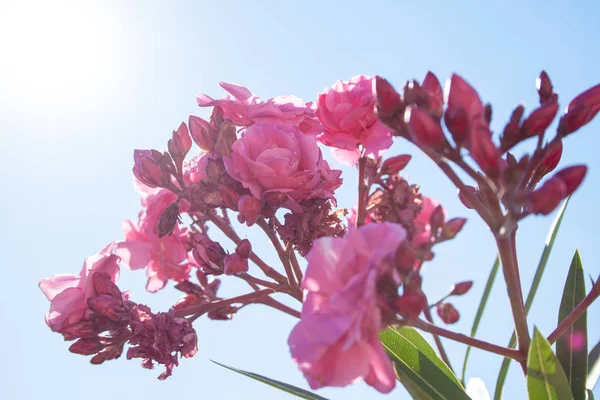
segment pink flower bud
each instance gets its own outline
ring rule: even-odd
[[[183,121],[178,128],[173,132],[172,139],[168,141],[168,146],[169,152],[177,164],[181,163],[191,148],[192,142],[187,126]]]
[[[406,291],[403,295],[397,298],[394,302],[395,311],[400,315],[406,318],[411,319],[417,319],[419,315],[422,311],[427,305],[427,301],[425,296],[419,288],[415,290]]]
[[[469,148],[471,156],[483,171],[489,176],[493,178],[499,177],[501,156],[499,149],[492,140],[491,133],[487,127],[480,126],[478,129],[471,133]]]
[[[554,176],[543,184],[540,188],[532,192],[528,197],[528,209],[530,213],[546,215],[553,211],[567,195],[567,187],[564,181]]]
[[[471,288],[473,284],[473,281],[465,281],[454,284],[450,293],[448,294],[451,296],[458,296],[466,294]]]
[[[249,258],[252,251],[252,247],[250,242],[246,239],[243,239],[237,246],[235,252],[243,259],[247,259]]]
[[[445,217],[445,213],[443,207],[439,204],[433,211],[430,217],[430,218],[429,222],[431,227],[431,231],[437,236],[437,232],[441,229],[444,223]]]
[[[122,295],[121,291],[113,281],[111,275],[104,271],[100,271],[93,274],[93,284],[97,295],[108,295],[121,300]]]
[[[158,162],[156,162],[150,150],[134,150],[134,165],[133,172],[136,178],[145,185],[151,188],[155,188],[163,184],[163,171]]]
[[[569,104],[567,111],[569,111],[573,108],[583,106],[595,106],[600,104],[600,83],[582,93],[574,98]]]
[[[445,239],[453,239],[462,229],[467,220],[464,218],[453,218],[444,224],[442,228],[441,237]]]
[[[377,111],[383,122],[389,122],[400,116],[403,109],[403,103],[401,97],[398,93],[388,81],[378,76],[377,75],[373,81],[373,94],[376,99]]]
[[[536,81],[536,86],[539,96],[540,104],[542,105],[546,104],[550,102],[557,102],[557,96],[553,92],[553,87],[549,78],[549,77],[545,71],[542,71],[539,77]]]
[[[458,321],[460,316],[459,313],[453,305],[449,303],[442,303],[437,306],[437,310],[438,316],[442,319],[444,323],[449,324],[453,324]]]
[[[179,207],[178,201],[175,202],[166,207],[163,211],[159,218],[157,226],[158,233],[158,237],[160,238],[166,235],[171,235],[174,231],[180,221],[179,212],[180,212]]]
[[[65,340],[73,340],[77,338],[91,338],[96,337],[101,330],[88,321],[87,320],[83,320],[78,322],[68,325],[60,330],[60,333],[64,336]]]
[[[510,119],[504,129],[503,134],[501,139],[503,148],[508,149],[517,143],[519,138],[520,126],[521,120],[525,109],[523,105],[518,105],[513,111],[511,115]]]
[[[469,120],[479,118],[483,118],[484,112],[484,108],[479,96],[473,87],[466,82],[463,78],[456,74],[453,74],[446,83],[445,92],[446,103],[448,104],[448,109],[454,111],[463,108]]]
[[[225,256],[224,261],[224,273],[227,275],[232,275],[247,272],[249,268],[248,263],[248,259],[240,257],[237,253],[233,253],[233,254]]]
[[[600,103],[595,105],[583,105],[570,107],[565,115],[561,118],[558,130],[561,135],[565,136],[576,131],[583,126],[589,123],[596,115],[600,110]]]
[[[250,195],[242,195],[238,203],[238,213],[239,211],[238,219],[240,223],[245,223],[249,226],[253,225],[257,220],[261,214],[262,206],[259,200],[254,197]]]
[[[558,110],[558,103],[549,103],[544,105],[543,105],[532,112],[529,117],[526,118],[521,127],[521,135],[523,138],[527,138],[543,134],[555,117]]]
[[[452,135],[453,139],[457,146],[462,146],[468,138],[470,124],[468,118],[466,111],[462,108],[458,108],[454,109],[447,109],[444,115],[444,121],[448,129]]]
[[[463,205],[469,209],[473,209],[473,206],[461,190],[459,188],[458,192],[458,196]],[[475,187],[467,185],[464,187],[471,193],[475,196],[479,195],[478,194],[478,190]]]
[[[188,123],[191,135],[195,143],[203,150],[209,152],[214,148],[215,143],[216,131],[212,125],[208,122],[201,118],[194,116],[190,115]]]
[[[425,90],[428,94],[429,100],[429,110],[433,115],[439,119],[443,113],[443,106],[444,102],[443,95],[443,90],[440,83],[438,79],[432,72],[428,72],[425,77],[420,87]]]
[[[551,145],[545,149],[545,153],[540,165],[538,169],[543,176],[552,171],[556,168],[559,163],[561,159],[563,148],[562,141],[559,140]]]
[[[232,151],[232,144],[236,141],[237,137],[236,128],[230,121],[225,121],[221,126],[219,130],[217,139],[214,147],[214,151],[218,154],[224,156],[230,156]]]
[[[126,321],[128,318],[128,314],[127,310],[123,307],[123,303],[121,299],[117,299],[111,296],[107,295],[100,295],[102,296],[95,297],[88,300],[88,304],[89,308],[98,314],[111,320],[115,322]]]
[[[444,147],[447,143],[444,134],[440,125],[427,113],[414,106],[408,106],[404,115],[404,121],[408,126],[412,138],[416,143],[426,147],[438,150]]]
[[[80,339],[74,343],[69,347],[69,351],[76,354],[85,355],[90,355],[95,354],[103,350],[108,345],[107,340],[99,337],[94,338],[86,339]]]
[[[383,164],[381,168],[381,175],[395,175],[400,171],[405,168],[411,159],[411,155],[399,155],[387,159]]]
[[[238,193],[233,189],[227,185],[223,184],[218,184],[218,192],[225,206],[230,209],[237,211],[237,205],[239,201],[240,197],[239,193]]]
[[[586,174],[587,170],[587,166],[581,165],[577,166],[574,166],[563,169],[556,173],[554,177],[561,179],[565,183],[566,187],[566,195],[565,197],[570,195],[579,187],[583,180]]]

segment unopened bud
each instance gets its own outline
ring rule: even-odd
[[[179,205],[177,200],[175,202],[166,207],[159,218],[158,225],[157,223],[158,237],[160,238],[166,235],[171,235],[174,231],[179,221]]]
[[[579,187],[583,180],[586,174],[587,170],[587,166],[579,165],[565,168],[556,173],[554,177],[561,179],[565,183],[566,187],[566,196],[570,196]]]
[[[469,145],[469,149],[471,156],[479,166],[489,177],[494,178],[498,177],[500,170],[500,165],[501,155],[499,150],[492,140],[490,131],[488,127],[479,126],[478,131],[472,134]]]
[[[240,257],[244,259],[248,259],[249,258],[252,251],[252,247],[250,242],[246,239],[243,239],[237,246],[235,251]]]
[[[64,336],[65,340],[73,340],[77,338],[92,338],[97,336],[100,331],[99,329],[88,321],[83,320],[72,324],[68,325],[60,330],[60,333]]]
[[[543,184],[540,188],[532,192],[528,197],[528,209],[530,213],[546,215],[553,211],[567,195],[567,187],[564,181],[554,176]]]
[[[254,197],[250,195],[242,195],[238,203],[238,221],[241,223],[245,223],[249,226],[253,225],[257,220],[261,214],[262,206],[259,200]]]
[[[448,303],[442,303],[437,306],[437,311],[438,315],[444,323],[449,324],[453,324],[457,322],[460,318],[460,314],[452,304]]]
[[[474,207],[465,195],[462,190],[458,189],[458,196],[463,205],[469,209],[473,209]],[[474,196],[477,197],[478,193],[478,191],[475,187],[467,185],[466,184],[465,189],[468,191]]]
[[[406,272],[412,270],[417,260],[416,251],[409,241],[403,241],[399,246],[395,254],[395,263],[397,268],[401,271]]]
[[[150,150],[134,150],[134,163],[133,172],[136,178],[145,185],[151,188],[159,187],[162,183],[163,172],[160,165],[154,159]]]
[[[406,110],[404,116],[404,121],[408,126],[411,137],[416,143],[426,147],[438,150],[444,147],[447,143],[441,127],[429,114],[413,106],[409,106]]]
[[[447,109],[444,115],[444,121],[448,129],[452,135],[453,139],[457,146],[463,146],[468,138],[470,125],[467,114],[464,108],[457,108],[455,109]]]
[[[85,355],[90,355],[95,354],[103,350],[107,345],[107,343],[105,339],[98,337],[94,338],[86,339],[80,339],[74,343],[69,347],[69,351],[76,354]]]
[[[403,295],[397,298],[394,302],[395,311],[400,315],[408,319],[417,319],[419,315],[422,311],[427,305],[427,300],[424,294],[419,288],[415,290],[406,291]]]
[[[383,164],[381,168],[381,175],[395,175],[400,171],[405,168],[411,159],[411,155],[399,155],[387,159]]]
[[[115,283],[111,280],[111,276],[106,272],[102,271],[94,272],[92,279],[97,296],[98,295],[108,295],[121,300],[122,295],[120,290]],[[118,256],[112,255],[108,257],[116,257]]]
[[[191,135],[195,143],[204,151],[209,152],[214,148],[215,143],[216,131],[212,125],[208,122],[201,118],[194,116],[190,116],[188,122]]]
[[[518,142],[520,129],[521,120],[524,113],[525,109],[523,105],[518,105],[513,111],[509,121],[505,127],[501,139],[503,148],[507,150]]]
[[[178,165],[183,162],[192,145],[192,141],[186,124],[183,121],[178,128],[173,133],[172,138],[168,142],[168,146],[169,152],[176,163]]]
[[[440,83],[438,79],[432,72],[428,72],[425,77],[420,87],[427,92],[429,100],[429,112],[439,120],[442,116],[443,112],[443,90]]]
[[[560,120],[558,131],[561,136],[565,136],[578,130],[578,129],[592,121],[592,120],[600,110],[600,103],[595,105],[585,105],[570,107],[565,115]]]
[[[388,123],[401,116],[403,109],[403,103],[401,97],[388,81],[378,76],[376,76],[373,82],[373,89],[377,104],[377,111],[380,118],[384,123]]]
[[[562,155],[563,147],[562,142],[563,141],[559,140],[552,143],[544,149],[543,157],[539,165],[532,176],[530,185],[534,186],[546,175],[555,169],[559,163]]]
[[[556,101],[557,99],[553,92],[553,87],[551,83],[550,79],[548,75],[545,71],[542,71],[536,81],[536,86],[539,96],[539,100],[541,105],[543,105],[553,101]]]
[[[539,107],[535,110],[526,118],[521,127],[521,138],[527,138],[537,136],[544,133],[555,117],[558,110],[558,103],[549,103]]]
[[[473,281],[465,281],[454,284],[449,295],[450,296],[458,296],[466,294],[471,288],[473,285]]]
[[[233,189],[229,186],[224,184],[218,184],[218,192],[220,197],[222,201],[226,207],[232,210],[237,211],[237,205],[239,201],[240,197],[239,193],[238,193]]]
[[[437,237],[437,234],[442,227],[444,223],[445,219],[445,213],[443,207],[440,205],[438,205],[431,214],[429,224],[430,222],[431,230]]]
[[[121,299],[117,299],[111,296],[107,295],[100,295],[100,296],[88,299],[88,304],[89,308],[96,312],[96,313],[116,322],[127,320],[129,317],[127,310],[123,307],[123,303]]]
[[[248,259],[240,257],[237,253],[235,253],[225,256],[224,261],[224,273],[227,275],[232,275],[247,272],[249,268],[248,263]]]
[[[217,139],[214,147],[214,151],[223,156],[230,156],[232,151],[232,144],[236,141],[237,137],[236,128],[230,121],[225,121],[221,126],[219,130]]]
[[[442,228],[441,237],[444,239],[451,239],[455,238],[457,234],[461,231],[467,221],[466,218],[453,218],[444,224]]]

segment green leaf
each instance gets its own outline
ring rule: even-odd
[[[591,389],[586,389],[587,396],[587,400],[594,400],[594,395]]]
[[[552,351],[551,345],[535,327],[532,341],[529,351],[527,363],[527,386],[530,400],[572,400],[573,398],[567,378],[558,360]]]
[[[550,228],[546,241],[544,249],[537,267],[531,287],[526,299],[525,305],[526,313],[528,313],[530,309],[534,299],[551,252],[569,201],[570,197],[568,197],[559,210]],[[496,385],[494,396],[494,400],[501,400],[502,398],[503,388],[510,365],[511,359],[507,358],[504,358],[500,370]],[[516,344],[516,336],[514,331],[507,347],[514,348]]]
[[[463,387],[447,365],[439,358],[431,346],[416,330],[406,327],[398,328],[392,327],[380,333],[380,338],[382,343],[395,364],[398,379],[415,399],[424,400],[442,400],[446,399],[459,400],[470,400]]]
[[[294,395],[301,398],[309,400],[328,400],[325,398],[320,396],[303,389],[272,379],[265,377],[261,375],[249,372],[231,367],[212,360],[210,360],[214,363],[230,370],[246,376],[276,388],[283,391]]]
[[[472,327],[470,336],[475,337],[477,331],[484,311],[499,268],[500,262],[499,257],[497,256],[494,263],[487,280],[480,303],[479,304]],[[461,381],[465,382],[466,369],[467,365],[468,358],[472,347],[468,345],[464,359],[461,377]]]
[[[556,341],[556,354],[565,372],[571,388],[571,391],[575,400],[585,400],[586,394],[585,386],[586,382],[588,357],[587,350],[587,317],[585,311],[580,318]],[[568,316],[572,311],[586,296],[584,273],[580,256],[577,250],[573,257],[565,285],[559,311],[558,324]]]
[[[586,387],[593,390],[600,376],[600,342],[598,342],[590,352],[588,358],[588,375],[586,383]]]

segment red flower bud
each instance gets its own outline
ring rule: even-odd
[[[460,315],[459,313],[453,305],[449,303],[442,303],[437,306],[437,310],[438,316],[442,319],[444,323],[448,324],[452,324],[456,323],[459,319]]]
[[[578,130],[578,129],[587,124],[593,119],[600,110],[600,103],[595,105],[585,105],[570,107],[565,115],[561,118],[558,131],[563,137]]]
[[[408,106],[404,115],[404,121],[408,126],[411,137],[416,143],[426,147],[438,150],[444,147],[447,143],[441,127],[429,114],[413,106]]]
[[[86,339],[81,339],[72,344],[69,348],[69,351],[76,354],[85,355],[90,355],[95,354],[103,350],[108,344],[105,339],[98,337],[94,338]]]
[[[466,111],[462,108],[457,108],[455,109],[447,109],[444,115],[444,121],[448,129],[452,135],[453,139],[457,146],[462,146],[468,138],[470,125]]]
[[[242,195],[238,203],[238,221],[241,223],[245,223],[249,226],[253,225],[259,217],[261,213],[262,206],[259,200],[250,195]]]
[[[579,187],[583,180],[586,174],[587,170],[587,166],[581,165],[577,166],[574,166],[563,169],[556,173],[554,177],[561,179],[565,183],[566,187],[566,195],[565,197],[570,195]]]
[[[376,76],[373,82],[373,89],[377,104],[377,111],[381,120],[385,123],[389,123],[399,116],[400,116],[403,110],[403,104],[401,96],[398,93],[388,81],[378,76]]]
[[[400,245],[396,251],[395,256],[395,264],[398,269],[405,272],[412,270],[417,260],[416,254],[415,250],[409,241],[403,241]]]
[[[454,112],[462,108],[466,113],[469,120],[476,119],[482,119],[484,116],[484,108],[480,98],[475,89],[466,82],[463,78],[456,74],[454,74],[446,81],[445,94],[446,102],[448,105],[448,109]]]
[[[96,312],[96,313],[116,322],[127,321],[129,317],[129,313],[127,311],[123,306],[123,303],[121,299],[117,299],[111,296],[107,295],[100,295],[102,296],[95,297],[88,300],[88,304],[89,308]]]
[[[490,177],[495,178],[499,175],[501,155],[499,150],[492,140],[488,126],[480,126],[476,129],[472,130],[469,142],[469,150],[472,157],[483,171]]]
[[[101,271],[93,274],[93,282],[95,291],[97,295],[107,295],[111,296],[115,298],[121,299],[122,295],[120,290],[116,284],[111,280],[111,276],[107,272]],[[113,255],[109,257],[118,257]]]
[[[558,110],[558,103],[549,103],[544,105],[543,105],[532,112],[529,117],[526,118],[521,127],[521,137],[526,138],[537,136],[544,133],[555,117]]]
[[[556,168],[560,161],[562,155],[563,147],[562,141],[559,140],[546,148],[544,156],[542,160],[538,169],[543,176],[552,171]]]
[[[214,127],[208,122],[201,118],[194,116],[190,115],[188,123],[191,135],[195,143],[203,150],[209,152],[214,148],[215,143],[216,131]]]
[[[151,151],[147,150],[134,150],[134,163],[133,172],[136,178],[145,185],[151,188],[157,187],[163,185],[163,171],[159,163],[155,160]]]
[[[441,118],[443,111],[443,90],[440,83],[438,79],[432,72],[428,72],[423,81],[420,87],[425,90],[428,94],[429,100],[429,110],[437,119]]]
[[[569,104],[567,111],[569,111],[573,108],[583,106],[595,106],[600,104],[600,84],[599,84],[585,91],[579,95],[574,98]]]
[[[547,215],[553,211],[567,195],[567,186],[563,180],[554,176],[543,184],[540,188],[532,192],[528,197],[528,209],[530,213]]]
[[[225,256],[224,261],[224,273],[227,275],[232,275],[247,272],[249,268],[248,259],[240,257],[237,253],[233,253],[233,254]]]
[[[557,96],[553,92],[553,87],[549,78],[549,77],[545,71],[542,71],[539,77],[536,81],[536,87],[539,95],[539,99],[541,106],[548,103],[557,101]]]
[[[237,205],[239,201],[240,197],[239,193],[238,193],[233,189],[227,185],[223,184],[218,184],[218,192],[225,206],[230,209],[237,211]]]
[[[430,221],[431,230],[434,235],[437,235],[437,233],[442,227],[444,223],[445,218],[443,206],[439,205],[434,209],[430,217]]]
[[[166,235],[171,235],[174,231],[180,221],[179,214],[179,205],[177,200],[175,202],[166,207],[163,211],[159,218],[158,225],[157,223],[158,237],[160,238]]]
[[[523,114],[525,109],[523,105],[518,105],[513,111],[509,121],[505,127],[503,133],[501,140],[503,149],[507,150],[511,147],[516,144],[519,138],[520,125]]]
[[[381,175],[395,175],[400,171],[405,168],[411,159],[411,155],[400,155],[389,158],[383,164],[381,168]]]
[[[252,251],[252,247],[250,242],[246,239],[243,239],[237,246],[235,251],[240,257],[244,259],[248,259],[249,258]]]
[[[427,300],[423,292],[419,289],[415,289],[413,290],[405,290],[405,293],[401,296],[395,299],[394,304],[395,311],[400,315],[406,318],[411,319],[417,319],[419,315],[426,306],[427,308]]]
[[[474,207],[461,190],[459,188],[458,192],[458,196],[463,205],[469,209],[473,209]],[[464,187],[471,193],[475,196],[477,196],[478,195],[478,191],[475,187],[467,185]]]
[[[454,284],[450,293],[449,292],[449,296],[458,296],[466,294],[471,288],[473,284],[473,281],[465,281]]]
[[[95,326],[88,321],[84,320],[71,324],[61,329],[60,333],[64,336],[65,340],[73,340],[77,338],[91,338],[96,337],[103,328],[99,328]]]
[[[192,142],[187,126],[183,121],[178,128],[173,132],[172,139],[168,141],[168,146],[169,152],[177,165],[183,162],[187,154],[191,148]]]
[[[444,239],[453,239],[462,229],[467,220],[464,218],[453,218],[444,224],[442,228],[441,237]]]

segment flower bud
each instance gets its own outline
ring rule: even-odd
[[[419,288],[414,290],[405,290],[405,293],[397,298],[394,302],[394,307],[396,312],[400,315],[408,319],[417,319],[419,315],[422,311],[427,305],[427,301],[425,296]]]
[[[431,214],[429,223],[430,221],[431,232],[436,236],[442,227],[444,223],[445,217],[445,213],[443,207],[440,205],[438,205]]]
[[[470,155],[484,172],[490,177],[494,178],[498,177],[500,170],[500,165],[501,155],[499,150],[492,140],[490,131],[488,127],[480,126],[471,134],[469,146]]]
[[[518,105],[513,111],[509,120],[507,124],[504,129],[501,140],[503,149],[507,150],[518,142],[520,129],[520,125],[522,117],[524,113],[525,109],[523,105]]]
[[[446,240],[455,238],[457,234],[461,231],[467,221],[466,218],[453,218],[444,224],[442,228],[441,237]]]
[[[110,275],[107,272],[101,271],[94,273],[92,278],[95,291],[97,295],[108,295],[121,300],[122,295],[120,290],[117,286],[112,280]],[[115,255],[110,257],[116,257]]]
[[[134,150],[134,163],[133,172],[136,178],[145,185],[151,188],[155,188],[163,184],[163,171],[158,162],[156,162],[152,155],[152,152],[148,150]]]
[[[444,323],[449,324],[453,324],[458,321],[460,316],[459,313],[453,305],[449,303],[442,303],[437,305],[437,310],[438,316],[442,319]]]
[[[558,103],[549,103],[539,107],[531,113],[529,117],[526,118],[521,127],[521,138],[527,138],[537,136],[544,133],[555,117],[558,110]]]
[[[430,113],[438,119],[442,118],[443,110],[443,90],[440,83],[438,79],[432,72],[428,72],[425,77],[420,87],[425,90],[429,96],[429,109]]]
[[[411,159],[411,155],[399,155],[387,159],[383,164],[380,171],[380,175],[395,175],[400,171],[405,168]]]
[[[191,135],[195,143],[204,151],[209,152],[214,148],[215,143],[216,131],[212,125],[208,122],[201,118],[194,116],[190,115],[188,123]]]
[[[166,235],[171,235],[174,231],[177,225],[180,220],[179,215],[179,207],[178,200],[174,202],[165,208],[160,216],[157,224],[158,236],[160,238]]]
[[[243,195],[238,202],[238,221],[241,223],[245,223],[249,226],[252,226],[257,220],[261,214],[262,206],[259,200],[254,197],[250,195]]]
[[[217,139],[214,147],[214,151],[223,156],[230,156],[232,151],[232,144],[236,141],[237,137],[236,128],[230,121],[225,121],[221,126],[219,130]]]
[[[454,109],[447,109],[444,115],[444,121],[448,129],[452,135],[454,141],[457,146],[463,146],[468,138],[470,124],[468,118],[467,114],[464,108],[458,108]]]
[[[187,126],[183,121],[178,128],[173,133],[172,138],[168,142],[168,146],[169,152],[176,163],[178,165],[183,162],[187,154],[191,148],[192,142]]]
[[[237,205],[239,201],[240,197],[239,193],[238,193],[233,189],[229,186],[224,184],[218,184],[218,192],[221,199],[225,206],[230,209],[237,211]]]
[[[474,207],[473,206],[461,190],[459,188],[458,192],[458,196],[463,205],[469,209],[473,209]],[[475,196],[477,196],[478,195],[478,191],[475,187],[467,185],[464,187],[471,193]]]
[[[103,328],[99,328],[86,320],[81,320],[81,321],[68,325],[60,330],[60,333],[64,336],[65,340],[73,340],[79,338],[92,338],[97,336]]]
[[[383,123],[388,123],[400,116],[403,111],[403,103],[401,97],[388,81],[378,76],[377,75],[373,81],[373,94],[376,99],[376,105],[378,114]]]
[[[76,354],[85,355],[90,355],[95,354],[103,350],[108,344],[105,339],[98,337],[94,338],[86,339],[80,339],[74,343],[69,347],[69,351]]]
[[[250,242],[246,239],[243,239],[237,246],[235,252],[243,259],[247,259],[249,258],[252,251],[252,247]]]
[[[567,111],[569,111],[573,108],[583,106],[595,106],[600,104],[600,84],[599,84],[585,91],[579,95],[574,98],[569,104]]]
[[[227,275],[232,275],[247,272],[249,268],[248,263],[248,259],[240,257],[237,253],[233,253],[233,254],[225,256],[224,261],[224,273]]]
[[[536,81],[536,87],[539,95],[539,99],[541,106],[550,102],[557,102],[557,96],[553,92],[553,87],[549,78],[549,77],[545,71],[542,71]]]
[[[541,174],[543,176],[552,171],[556,168],[560,161],[562,156],[563,146],[562,141],[558,140],[558,141],[549,146],[545,149],[545,153],[538,170]]]
[[[454,284],[449,295],[450,296],[458,296],[466,294],[471,288],[473,284],[473,281],[465,281]]]
[[[587,166],[579,165],[565,168],[556,173],[554,177],[561,179],[565,183],[566,187],[566,196],[570,196],[581,184],[586,174],[587,170]]]
[[[553,211],[567,195],[567,187],[564,181],[554,176],[543,184],[540,188],[532,192],[528,197],[528,211],[535,214],[547,215]]]
[[[89,299],[88,304],[89,308],[98,314],[107,318],[115,322],[126,321],[129,317],[127,310],[123,307],[123,303],[120,298],[118,299],[108,295],[100,295],[100,296]]]
[[[560,120],[558,131],[561,136],[565,136],[576,131],[583,126],[590,122],[600,110],[600,103],[595,105],[585,105],[570,107],[565,115]]]
[[[215,310],[212,310],[207,313],[207,317],[212,320],[231,320],[234,314],[238,311],[240,307],[234,306],[229,305]]]
[[[447,144],[444,134],[440,125],[425,112],[414,106],[408,106],[404,115],[404,121],[408,126],[410,134],[413,140],[419,145],[437,150],[439,150]]]

